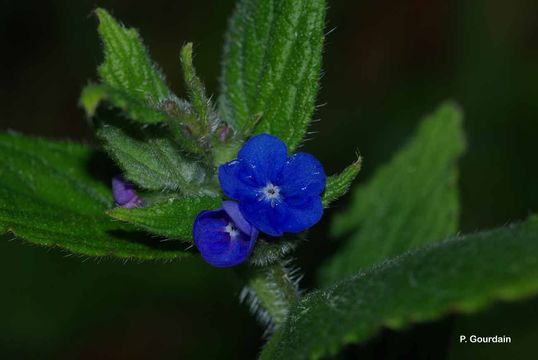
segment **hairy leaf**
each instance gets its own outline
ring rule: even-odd
[[[90,84],[85,87],[82,92],[79,100],[80,104],[84,109],[89,119],[95,115],[100,104],[105,101],[122,110],[126,117],[130,119],[143,122],[164,121],[167,117],[165,113],[144,102],[136,98],[131,96],[124,92],[103,84],[98,85],[94,84]]]
[[[188,255],[180,245],[169,243],[165,246],[156,239],[152,239],[135,232],[132,228],[111,220],[105,213],[106,209],[112,206],[113,201],[108,185],[104,185],[93,177],[89,169],[94,153],[87,147],[73,143],[48,141],[11,134],[0,134],[0,224],[0,229],[5,232],[10,232],[27,241],[39,245],[61,248],[77,254],[92,256],[109,256],[139,259],[169,259],[180,258]]]
[[[98,130],[97,135],[104,141],[106,149],[123,170],[126,178],[145,189],[154,190],[164,190],[179,191],[186,195],[202,195],[208,191],[205,185],[212,180],[203,166],[199,162],[187,160],[183,157],[174,141],[158,129],[145,128],[143,132],[136,129],[128,130],[108,124]]]
[[[225,43],[220,103],[222,116],[241,136],[249,136],[252,131],[256,133],[266,132],[279,137],[288,144],[291,152],[297,147],[304,137],[313,113],[320,75],[321,57],[324,35],[325,0],[300,0],[296,1],[276,0],[240,0],[231,19]]]
[[[373,264],[427,243],[441,240],[457,231],[459,212],[456,163],[464,148],[462,129],[462,117],[457,107],[451,104],[445,104],[423,121],[413,139],[387,164],[378,170],[367,184],[358,186],[353,195],[352,205],[335,217],[332,226],[332,232],[336,237],[351,232],[349,239],[321,270],[321,282],[326,285]]]
[[[412,323],[433,320],[451,311],[473,312],[481,309],[495,300],[512,300],[538,293],[538,218],[533,218],[525,223],[430,244],[424,248],[409,252],[340,281],[328,289],[316,291],[305,296],[290,313],[288,319],[267,345],[262,354],[261,359],[317,359],[337,352],[346,344],[362,342],[371,337],[383,327],[400,329]]]
[[[203,210],[219,208],[222,199],[215,197],[206,197],[194,197],[172,198],[167,201],[153,204],[147,207],[129,209],[118,207],[113,209],[108,212],[109,215],[116,219],[130,223],[139,228],[147,231],[151,233],[173,239],[177,239],[192,242],[192,226],[197,215]]]
[[[360,156],[355,162],[350,165],[339,174],[330,176],[328,177],[324,194],[322,199],[324,207],[328,207],[332,202],[337,200],[341,197],[347,193],[353,181],[356,177],[360,171],[362,162],[362,158]]]
[[[128,105],[130,109],[138,109],[132,119],[147,123],[159,122],[164,120],[162,113],[152,109],[153,105],[170,96],[171,92],[166,85],[163,75],[150,59],[147,51],[136,29],[127,28],[120,24],[107,12],[103,9],[97,9],[96,14],[99,20],[98,31],[103,43],[104,53],[104,62],[99,66],[98,72],[103,82],[120,94],[123,102]],[[113,104],[119,106],[113,101],[118,98],[108,96]],[[133,115],[130,110],[128,115]],[[130,99],[127,103],[125,99]]]

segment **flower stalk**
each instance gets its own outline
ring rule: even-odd
[[[247,281],[247,285],[243,289],[240,295],[240,301],[247,304],[252,314],[255,315],[259,322],[266,327],[266,335],[270,334],[283,324],[287,317],[292,306],[297,302],[300,297],[300,292],[298,284],[301,278],[298,268],[291,266],[290,260],[280,260],[276,262],[263,267],[257,268],[251,273]]]

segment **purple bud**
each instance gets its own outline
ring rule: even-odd
[[[230,128],[226,125],[219,130],[219,139],[221,143],[224,143],[227,139],[230,132]]]
[[[197,217],[193,226],[193,231],[194,243],[200,252],[203,259],[210,264],[217,267],[229,267],[237,265],[245,261],[251,253],[254,247],[258,234],[258,230],[250,225],[244,218],[239,210],[237,203],[232,201],[224,201],[221,209],[210,211],[202,211]]]
[[[116,205],[121,207],[128,208],[134,208],[140,206],[142,202],[135,190],[132,184],[128,182],[120,175],[113,177],[112,182],[112,191],[113,195]]]

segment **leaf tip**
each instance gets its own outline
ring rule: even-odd
[[[88,118],[92,118],[95,114],[98,107],[100,103],[106,96],[105,92],[101,85],[89,84],[83,88],[79,100],[79,106],[83,108]]]
[[[115,20],[109,12],[103,8],[102,8],[99,7],[94,10],[94,14],[96,15],[98,19],[100,24],[108,22],[115,22]]]
[[[182,58],[186,57],[188,59],[192,59],[193,44],[192,42],[188,42],[184,44],[181,50],[181,54]]]

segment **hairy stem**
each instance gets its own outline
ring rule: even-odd
[[[275,263],[256,269],[249,278],[247,284],[243,290],[240,297],[241,301],[247,303],[251,311],[258,319],[261,323],[267,327],[266,332],[271,333],[285,321],[292,305],[299,299],[300,295],[298,284],[300,278],[298,269],[291,267],[289,261],[281,260]]]

